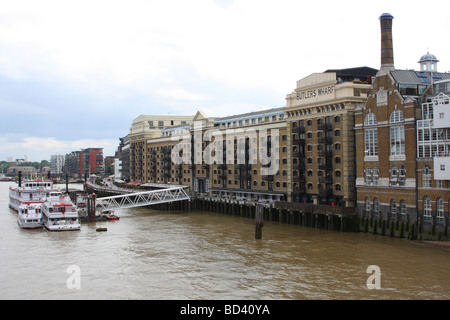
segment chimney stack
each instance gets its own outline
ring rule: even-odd
[[[392,21],[394,17],[388,13],[383,13],[379,18],[380,22],[381,32],[381,69],[388,70],[394,69],[393,41],[392,32]]]

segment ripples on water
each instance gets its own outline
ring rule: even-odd
[[[148,208],[138,208],[118,211],[119,221],[84,223],[80,232],[51,232],[44,230],[22,230],[17,226],[15,213],[8,209],[7,183],[0,183],[0,298],[6,299],[245,299],[450,299],[450,252],[441,249],[424,247],[406,240],[363,234],[333,232],[270,222],[265,223],[262,240],[254,240],[254,223],[251,219],[235,217],[214,213],[192,212],[158,212]],[[369,265],[378,265],[381,269],[381,290],[368,290],[366,284],[367,276],[366,270]],[[69,275],[65,271],[69,265],[78,265],[81,271],[81,290],[69,290],[65,284]],[[95,232],[96,227],[108,227],[108,232]]]

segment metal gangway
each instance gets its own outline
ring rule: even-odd
[[[189,196],[185,190],[186,187],[171,187],[171,188],[148,191],[134,193],[98,198],[96,205],[98,211],[106,211],[127,208],[146,206],[157,204],[177,201],[190,200]]]

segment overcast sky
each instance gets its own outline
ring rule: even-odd
[[[438,71],[450,71],[450,43],[447,36],[450,30],[450,6],[448,1],[419,1],[379,0],[375,1],[225,0],[132,0],[128,1],[100,0],[54,0],[0,0],[0,159],[29,157],[32,161],[49,160],[51,154],[60,154],[91,147],[103,147],[105,156],[114,154],[120,138],[128,134],[132,120],[142,114],[169,115],[194,115],[197,110],[204,110],[208,116],[224,116],[284,106],[286,95],[296,88],[296,81],[313,73],[332,69],[365,66],[380,68],[380,37],[379,16],[386,11],[394,16],[393,28],[395,67],[401,69],[418,69],[418,59],[429,50],[439,58]]]

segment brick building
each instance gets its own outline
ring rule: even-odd
[[[421,71],[395,69],[394,64],[392,28],[393,17],[389,14],[380,15],[381,38],[381,69],[377,74],[366,102],[355,109],[356,154],[358,214],[380,219],[386,219],[411,223],[424,222],[423,217],[424,210],[431,217],[436,210],[438,201],[441,208],[448,200],[450,195],[445,188],[447,181],[437,183],[434,178],[432,172],[436,172],[433,159],[440,151],[449,150],[435,142],[434,150],[430,143],[435,140],[431,129],[433,125],[431,108],[436,101],[436,96],[443,97],[433,91],[433,82],[450,79],[450,74],[437,72],[436,59],[421,57]],[[441,141],[446,141],[446,129]],[[425,219],[432,223],[434,219]],[[435,129],[434,136],[438,135]]]

